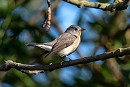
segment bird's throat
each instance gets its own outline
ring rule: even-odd
[[[81,36],[81,30],[78,34],[78,36]]]

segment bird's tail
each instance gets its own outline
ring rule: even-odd
[[[28,46],[33,46],[41,48],[47,51],[51,51],[52,48],[53,47],[48,45],[42,44],[30,43],[32,44],[25,44]]]
[[[26,46],[37,46],[39,44],[32,43],[30,44],[26,44]]]

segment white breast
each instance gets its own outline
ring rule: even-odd
[[[66,48],[62,50],[57,54],[61,56],[61,57],[66,56],[70,54],[76,50],[80,43],[80,37],[77,37],[73,44]]]

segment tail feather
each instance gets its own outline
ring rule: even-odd
[[[47,51],[46,51],[42,53],[41,56],[47,54],[49,52]]]
[[[49,52],[46,56],[45,54],[45,58],[48,58],[46,57],[50,56],[50,54]]]
[[[28,46],[36,46],[38,44],[32,43],[30,44],[25,44]]]
[[[53,46],[44,45],[46,44],[40,44],[33,43],[29,44],[25,44],[28,46],[33,46],[41,48],[47,51],[51,51],[52,47]]]
[[[45,57],[45,58],[54,54],[56,53],[52,52],[49,52]]]

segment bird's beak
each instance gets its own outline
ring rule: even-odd
[[[81,31],[85,30],[87,29],[81,29]]]

